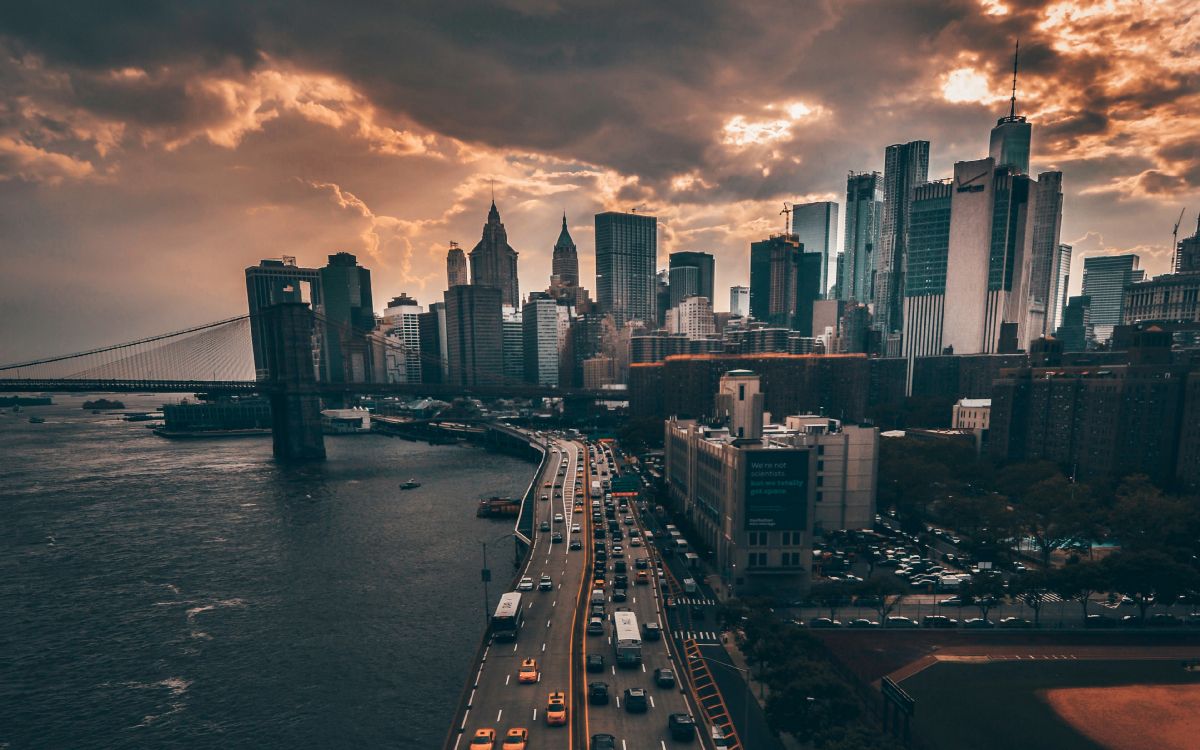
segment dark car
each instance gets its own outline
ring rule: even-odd
[[[572,539],[568,546],[572,550],[582,550],[582,544],[580,540],[576,539]]]
[[[618,574],[614,576],[614,586],[621,588],[628,588],[628,576],[623,574],[619,571],[617,571]]]
[[[649,565],[647,558],[639,558],[635,560],[635,568],[641,570],[648,569]]]
[[[957,620],[943,615],[931,615],[923,617],[922,622],[923,627],[939,629],[953,628],[957,627]]]
[[[644,640],[649,641],[656,641],[661,639],[661,635],[662,633],[660,624],[657,622],[647,622],[642,624],[642,632]]]
[[[589,654],[586,659],[586,670],[589,672],[603,672],[605,664],[604,661],[604,656],[601,654]]]
[[[625,588],[614,588],[612,594],[612,600],[615,602],[624,602],[627,598],[627,594]]]
[[[596,734],[591,737],[590,750],[615,750],[616,746],[616,740],[614,736],[610,734],[602,733],[604,734]]]
[[[1092,614],[1087,616],[1084,625],[1087,628],[1097,628],[1104,629],[1116,627],[1117,621],[1110,616],[1098,614]]]
[[[609,703],[609,688],[607,683],[598,681],[589,683],[588,698],[589,704],[596,705],[605,705]]]
[[[673,688],[676,684],[676,679],[672,670],[667,668],[657,668],[654,672],[654,678],[657,685],[664,688]]]
[[[696,735],[696,723],[694,719],[690,714],[684,713],[674,713],[669,715],[668,724],[668,729],[673,739],[683,741],[693,741]]]
[[[561,532],[554,532],[551,539],[552,543],[561,543],[563,540],[563,536]]]
[[[623,560],[619,560],[614,563],[614,572],[618,574],[623,574],[627,573],[627,563]]]
[[[625,708],[627,712],[634,713],[642,713],[647,711],[649,707],[646,692],[644,688],[635,687],[625,689],[624,696]]]

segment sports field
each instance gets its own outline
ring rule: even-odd
[[[1147,747],[1168,750],[1198,747],[1200,704],[1200,671],[1187,672],[1178,660],[1111,660],[1027,659],[998,661],[939,661],[900,683],[916,701],[913,729],[916,734],[935,750],[1010,750],[1140,750]]]

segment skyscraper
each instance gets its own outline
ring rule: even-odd
[[[914,361],[918,357],[942,354],[943,315],[946,298],[946,278],[949,249],[953,186],[950,181],[940,181],[914,187],[908,225],[906,270],[904,276],[904,299],[902,347],[908,363],[906,392],[911,393],[911,381]]]
[[[505,306],[502,313],[502,354],[504,379],[512,383],[523,382],[525,357],[524,348],[524,330],[521,311]]]
[[[792,233],[796,235],[806,252],[819,253],[822,257],[820,288],[821,295],[825,298],[836,279],[836,269],[838,214],[838,203],[830,201],[793,205],[791,215]]]
[[[480,241],[470,252],[471,280],[472,285],[498,288],[502,295],[502,304],[517,308],[520,304],[520,298],[517,271],[517,261],[518,253],[508,244],[506,231],[493,199]]]
[[[568,229],[566,217],[564,212],[560,234],[553,248],[552,267],[552,274],[562,286],[579,287],[579,273],[577,249]]]
[[[926,182],[928,178],[929,141],[913,141],[908,143],[888,146],[885,151],[884,198],[880,245],[877,257],[875,279],[875,325],[881,332],[888,333],[902,330],[904,275],[910,212],[913,188]]]
[[[265,329],[261,311],[270,306],[286,302],[309,302],[315,313],[323,314],[320,270],[298,267],[294,257],[287,256],[281,259],[265,259],[257,266],[246,267],[245,271],[253,356],[257,379],[262,380],[269,376],[266,350],[269,334]],[[318,325],[316,337],[319,343],[321,329]]]
[[[1073,249],[1071,245],[1060,244],[1056,259],[1057,263],[1057,268],[1054,275],[1054,283],[1052,292],[1051,305],[1047,312],[1047,320],[1046,331],[1051,332],[1056,331],[1062,322],[1064,310],[1068,300],[1068,296]]]
[[[522,310],[522,317],[524,344],[524,380],[529,383],[551,386],[557,386],[559,382],[559,362],[558,301],[546,293],[532,293]]]
[[[768,322],[772,325],[800,331],[806,336],[812,336],[812,305],[820,296],[820,282],[822,259],[820,253],[806,253],[795,235],[781,234],[751,244],[751,268],[750,303],[751,313],[756,319]]]
[[[1145,272],[1139,268],[1141,258],[1136,254],[1131,253],[1122,255],[1089,257],[1084,259],[1084,270],[1082,284],[1082,294],[1090,299],[1090,323],[1097,343],[1104,343],[1111,339],[1113,328],[1123,322],[1125,288],[1131,284],[1143,280]]]
[[[989,158],[956,163],[954,167],[954,191],[952,195],[943,338],[944,345],[952,346],[955,354],[1006,353],[1022,349],[1029,343],[1028,318],[1028,292],[1033,220],[1033,200],[1036,182],[1007,168],[996,168],[994,160]]]
[[[422,383],[422,371],[419,318],[423,311],[417,301],[404,293],[390,301],[382,316],[378,331],[382,336],[384,346],[380,356],[376,358],[375,366],[382,371],[376,381],[392,383]]]
[[[714,256],[708,253],[692,251],[670,253],[669,262],[672,308],[688,296],[705,296],[712,304],[714,293]],[[688,268],[695,269],[694,274],[681,273],[681,278],[694,278],[694,288],[687,290],[676,290],[675,270]]]
[[[655,274],[657,254],[657,217],[633,213],[605,212],[595,215],[596,261],[596,284],[597,298],[602,310],[613,315],[618,327],[631,320],[638,320],[652,326],[656,323],[656,295]]]
[[[497,287],[474,285],[456,286],[444,292],[447,338],[448,383],[459,386],[469,386],[495,384],[503,379],[502,291]]]
[[[1085,295],[1070,297],[1063,310],[1062,321],[1056,331],[1056,337],[1062,342],[1064,351],[1086,351],[1090,342],[1094,340],[1090,317],[1091,298]]]
[[[1020,174],[1028,174],[1031,148],[1031,126],[1024,116],[1015,115],[1018,54],[1014,54],[1013,81],[1009,115],[1000,118],[990,134],[989,155],[994,161],[997,167],[1008,167]],[[1019,54],[1019,43],[1016,50]]]
[[[883,200],[882,180],[878,172],[860,173],[851,172],[847,180],[845,231],[842,265],[842,274],[839,278],[839,298],[846,300],[852,299],[869,304],[874,298],[875,253],[880,243]]]
[[[1061,231],[1063,198],[1062,191],[1062,173],[1056,171],[1040,173],[1036,182],[1029,293],[1029,332],[1031,338],[1053,333],[1054,322],[1051,318],[1060,267]]]
[[[746,317],[750,313],[750,288],[747,286],[732,286],[730,289],[730,311],[731,315]]]
[[[432,303],[427,312],[419,314],[418,319],[421,359],[421,382],[429,384],[445,383],[448,377],[446,314],[445,302]]]
[[[323,328],[322,379],[330,383],[353,382],[367,382],[374,371],[368,337],[375,327],[370,271],[357,264],[356,256],[345,251],[328,256],[328,264],[320,270],[324,314],[317,324]]]
[[[447,267],[448,287],[469,284],[467,258],[465,253],[459,246],[457,242],[451,242],[447,255]]]

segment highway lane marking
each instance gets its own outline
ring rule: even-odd
[[[654,702],[653,695],[648,695],[649,701],[652,708],[656,707]]]
[[[469,698],[468,700],[468,704],[466,705],[470,706],[473,705],[473,700],[476,692],[476,688],[473,688]]]
[[[515,643],[514,646],[513,651],[516,652],[518,647]]]
[[[546,625],[546,626],[548,629],[551,625],[551,619],[548,619]]]
[[[506,675],[505,681],[505,685],[508,686],[510,683],[511,675]]]
[[[465,726],[468,720],[470,709],[468,708],[464,713],[463,719],[460,725],[460,730],[465,730]]]
[[[541,652],[545,652],[546,648],[546,644],[547,643],[543,642],[541,650],[543,651]]]
[[[500,722],[503,711],[503,709],[499,709],[496,721],[498,723]]]
[[[462,736],[461,731],[456,737],[454,745],[454,750],[457,750],[462,738]]]

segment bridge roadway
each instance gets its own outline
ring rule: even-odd
[[[586,734],[589,738],[597,734],[611,734],[620,750],[663,750],[678,743],[669,737],[668,716],[673,713],[687,713],[696,716],[698,731],[702,720],[684,691],[684,675],[670,649],[668,626],[663,610],[663,598],[653,556],[643,540],[640,546],[631,546],[630,530],[636,528],[643,534],[645,529],[631,502],[628,511],[615,513],[624,538],[618,544],[609,533],[604,540],[610,554],[606,566],[608,616],[604,636],[585,636],[584,654],[601,653],[605,658],[604,674],[586,673],[586,682],[602,681],[608,683],[610,699],[608,705],[587,705],[585,717]],[[664,631],[659,641],[642,641],[642,664],[632,668],[615,667],[613,612],[625,607],[636,614],[639,627],[648,622],[658,622]],[[604,480],[612,478],[616,463],[607,447],[602,444],[596,447],[597,461],[590,465],[591,479]],[[614,563],[625,560],[629,582],[626,602],[613,602]],[[644,688],[647,694],[649,704],[646,713],[630,713],[625,706],[624,691],[628,688]],[[654,678],[655,668],[670,668],[676,676],[676,687],[658,688]],[[647,561],[650,584],[636,585],[636,562],[639,558]],[[624,557],[615,557],[614,544],[622,545]],[[702,736],[699,742],[690,746],[708,747],[708,743]],[[634,519],[634,526],[623,523],[625,514]]]
[[[538,482],[536,497],[549,494],[549,501],[536,500],[533,546],[521,575],[533,579],[534,591],[521,593],[525,616],[516,643],[492,642],[486,647],[464,715],[456,718],[457,734],[452,733],[448,746],[458,750],[467,750],[478,728],[495,728],[498,748],[505,733],[514,726],[529,729],[529,748],[572,748],[572,712],[568,713],[568,726],[547,726],[544,719],[549,693],[560,690],[568,696],[568,706],[575,710],[570,698],[576,686],[572,658],[573,632],[588,559],[588,527],[581,514],[573,513],[576,477],[583,474],[576,464],[584,449],[577,443],[558,440],[551,445],[551,458]],[[536,684],[518,683],[518,670],[524,658],[536,658],[542,674]],[[549,591],[537,591],[537,584],[542,574],[550,575],[554,588]],[[579,550],[570,550],[569,540],[579,538],[584,546]],[[563,533],[564,541],[555,545],[551,540],[554,530]],[[570,534],[572,523],[581,523],[581,533]],[[580,497],[586,507],[587,485],[584,481]],[[539,530],[543,521],[551,526],[550,532]],[[553,515],[562,514],[563,521],[555,524]],[[554,496],[561,490],[561,499]]]

